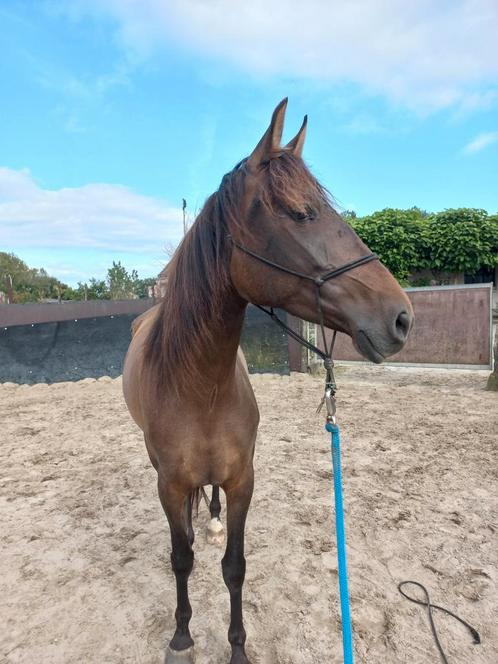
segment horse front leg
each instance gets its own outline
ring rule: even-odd
[[[173,487],[168,486],[159,479],[158,486],[160,500],[169,522],[172,546],[171,561],[176,580],[177,598],[177,606],[175,614],[176,622],[176,629],[166,654],[165,664],[189,664],[194,661],[193,646],[194,642],[190,634],[189,627],[192,611],[188,595],[188,579],[192,569],[194,556],[188,533],[188,527],[185,500],[191,500]]]
[[[254,480],[252,464],[237,481],[224,487],[227,499],[227,542],[226,551],[222,561],[223,578],[230,594],[231,613],[228,639],[232,648],[232,653],[230,664],[250,664],[245,652],[246,633],[243,625],[242,608],[242,588],[245,576],[244,537],[245,522],[252,495]]]
[[[191,494],[186,498],[185,503],[185,517],[187,528],[187,535],[190,546],[193,547],[194,542],[195,538],[195,533],[194,533],[192,520],[193,514],[193,510],[194,494]]]
[[[221,488],[217,485],[213,485],[212,490],[212,496],[210,504],[210,511],[211,519],[207,529],[207,541],[209,544],[222,545],[224,541],[224,530],[220,519],[221,507],[219,490]]]

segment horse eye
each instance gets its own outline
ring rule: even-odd
[[[292,212],[292,217],[297,221],[302,223],[311,221],[315,219],[317,215],[315,210],[309,207],[306,207],[305,211],[300,210],[296,210]]]

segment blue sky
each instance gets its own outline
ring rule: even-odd
[[[304,158],[341,206],[364,214],[380,208],[419,206],[430,211],[459,206],[483,207],[494,214],[498,209],[498,7],[496,0],[352,0],[348,2],[309,0],[306,4],[292,0],[237,2],[230,0],[4,0],[0,5],[1,62],[0,67],[0,250],[14,251],[31,265],[45,268],[69,284],[103,274],[114,259],[146,276],[157,274],[181,236],[181,198],[186,197],[191,217],[217,187],[223,174],[251,151],[267,125],[274,106],[285,96],[290,96],[284,139],[294,136],[306,112],[310,118]]]

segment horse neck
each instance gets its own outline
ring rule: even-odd
[[[207,344],[200,354],[200,366],[199,379],[205,382],[205,388],[212,389],[215,385],[219,390],[224,386],[230,384],[234,377],[235,366],[247,303],[238,296],[234,291],[225,296],[220,320],[211,322],[209,331],[211,337],[216,343]]]
[[[188,279],[179,284],[174,294],[166,294],[147,342],[146,356],[155,373],[157,385],[164,388],[173,387],[175,391],[196,401],[196,395],[205,398],[215,387],[218,394],[226,386],[229,391],[234,378],[237,354],[247,302],[238,295],[230,280],[220,279],[218,288],[218,279],[209,279],[210,287],[200,286],[197,278],[195,287]]]

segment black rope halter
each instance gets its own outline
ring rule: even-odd
[[[323,351],[293,330],[275,314],[273,307],[268,309],[260,305],[254,305],[266,314],[285,331],[289,336],[314,353],[323,360],[326,371],[326,388],[333,398],[337,389],[333,373],[333,363],[332,354],[337,332],[334,331],[330,345],[327,344],[323,311],[320,294],[321,287],[330,280],[363,265],[375,260],[380,260],[376,254],[371,253],[342,265],[318,276],[312,276],[274,262],[267,258],[263,257],[234,240],[232,236],[228,235],[233,245],[242,252],[268,266],[278,270],[309,281],[314,284],[316,301],[323,346]]]

